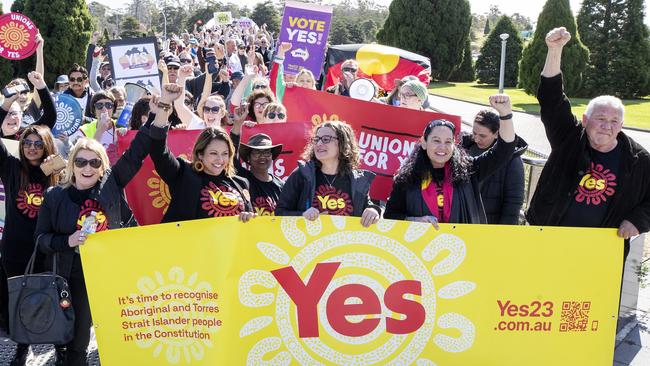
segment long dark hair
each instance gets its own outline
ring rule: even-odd
[[[396,183],[411,185],[420,185],[423,180],[431,178],[433,167],[426,150],[418,142],[413,152],[407,161],[403,164],[394,177]],[[470,159],[464,149],[454,146],[451,158],[448,162],[451,169],[451,180],[454,185],[469,181],[471,173],[472,164]],[[436,124],[437,120],[430,122],[424,132],[422,138],[426,141],[434,127],[441,126],[450,127],[446,124]],[[454,134],[455,128],[450,128]],[[450,121],[445,121],[452,125]]]
[[[24,153],[24,139],[31,135],[36,135],[40,137],[44,145],[43,148],[43,154],[41,158],[41,162],[50,155],[57,154],[57,151],[52,134],[49,128],[39,125],[30,125],[21,132],[21,136],[19,140],[19,153],[21,165],[20,178],[20,189],[27,190],[29,183],[29,170],[30,164]],[[49,179],[48,186],[52,186],[58,183],[55,174],[50,174]]]

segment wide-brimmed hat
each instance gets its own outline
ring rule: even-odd
[[[249,161],[251,150],[266,150],[270,149],[272,153],[272,159],[274,160],[278,157],[282,150],[283,145],[279,144],[273,145],[271,137],[266,134],[258,133],[250,137],[247,144],[241,143],[240,144],[239,152],[241,159],[247,162]]]
[[[59,75],[56,80],[55,84],[60,84],[69,83],[69,79],[67,75]]]

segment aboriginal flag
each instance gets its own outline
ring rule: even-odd
[[[341,76],[341,64],[348,59],[355,59],[359,64],[359,75],[364,78],[372,79],[385,91],[391,91],[395,86],[395,80],[408,75],[413,75],[417,77],[428,86],[431,70],[431,64],[429,58],[404,50],[392,47],[375,44],[347,44],[330,46],[327,53],[325,71],[327,77],[325,88],[329,87],[338,83]]]

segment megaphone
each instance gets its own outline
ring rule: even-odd
[[[121,113],[116,123],[117,127],[128,127],[129,122],[131,117],[134,104],[145,95],[148,94],[147,89],[140,85],[133,83],[126,83],[124,87],[126,91],[126,99],[124,108]]]
[[[355,99],[367,101],[371,101],[375,96],[376,92],[376,88],[374,83],[369,79],[360,78],[356,80],[350,85],[349,90],[349,96]]]

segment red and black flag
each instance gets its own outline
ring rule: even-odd
[[[355,59],[359,64],[359,76],[374,80],[383,90],[390,91],[395,87],[395,79],[400,79],[405,76],[410,75],[416,76],[428,86],[431,72],[431,64],[429,58],[404,50],[392,47],[375,44],[349,44],[329,46],[326,59],[325,72],[327,76],[325,88],[329,87],[338,83],[341,77],[341,64],[348,59]]]

